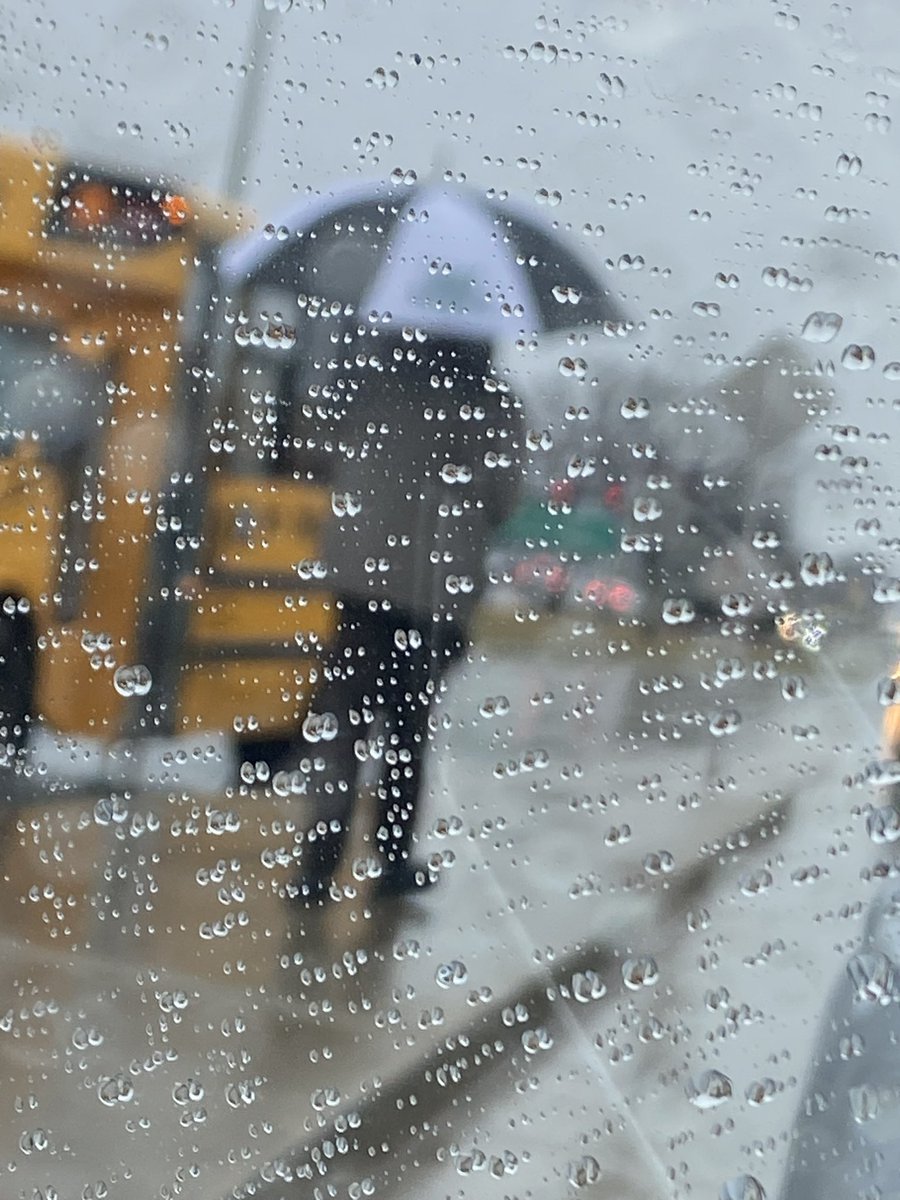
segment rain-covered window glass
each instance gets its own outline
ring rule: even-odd
[[[93,364],[79,362],[78,357],[54,345],[57,339],[44,330],[25,327],[6,326],[0,329],[0,438],[7,449],[17,442],[37,439],[43,451],[53,458],[59,458],[81,446],[91,436],[94,409],[103,397],[103,378]]]
[[[0,1197],[16,1200],[699,1200],[900,1200],[900,521],[897,143],[900,13],[886,0],[635,0],[593,9],[575,0],[531,7],[511,0],[165,0],[159,5],[38,0],[0,13],[0,1076]]]

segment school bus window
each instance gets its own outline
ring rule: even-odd
[[[98,365],[81,361],[65,351],[50,345],[47,333],[23,327],[0,326],[0,442],[7,451],[11,444],[29,437],[37,440],[48,459],[59,460],[85,442],[89,436],[103,392],[103,373]]]

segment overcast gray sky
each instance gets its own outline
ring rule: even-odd
[[[866,113],[892,118],[900,76],[900,19],[894,6],[874,0],[851,7],[818,0],[778,3],[759,0],[631,0],[610,11],[569,0],[550,5],[500,0],[161,0],[153,6],[131,0],[34,0],[5,11],[0,101],[6,128],[47,131],[75,156],[121,161],[221,191],[234,158],[237,110],[248,87],[260,98],[247,161],[246,199],[265,220],[280,212],[298,191],[326,188],[334,178],[451,167],[480,187],[507,187],[538,207],[541,188],[562,198],[546,215],[572,227],[595,262],[640,254],[646,265],[617,279],[623,294],[646,307],[671,305],[680,320],[693,301],[711,296],[716,271],[738,273],[742,288],[719,296],[735,353],[766,324],[792,325],[810,309],[810,296],[760,288],[761,267],[769,260],[826,288],[839,275],[860,282],[843,295],[847,320],[881,289],[869,250],[893,249],[898,230],[894,193],[898,166],[896,121],[886,134],[867,127]],[[834,166],[841,151],[863,157],[863,175],[839,178]],[[828,205],[868,211],[843,225],[825,220]],[[848,247],[810,248],[811,239],[835,236]],[[254,63],[255,30],[261,22],[269,33]],[[606,227],[602,238],[583,236],[584,223]],[[524,64],[506,48],[532,53]],[[799,235],[805,246],[781,244]]]
[[[51,133],[71,155],[171,173],[190,184],[221,192],[232,173],[239,108],[252,88],[259,102],[246,156],[244,197],[263,221],[274,219],[304,190],[325,190],[334,179],[453,169],[481,188],[507,188],[564,228],[598,269],[604,269],[629,310],[647,326],[622,354],[641,355],[683,388],[716,385],[710,355],[744,356],[776,329],[795,336],[811,310],[838,310],[845,319],[840,341],[809,352],[838,356],[848,342],[872,344],[878,359],[872,372],[835,371],[839,402],[866,430],[884,423],[868,397],[891,394],[880,368],[900,356],[895,304],[900,268],[877,256],[900,252],[898,121],[900,16],[890,0],[835,5],[823,0],[631,0],[596,8],[576,0],[544,5],[526,0],[162,0],[152,5],[125,0],[31,0],[4,13],[0,86],[1,123],[13,131]],[[810,281],[811,291],[766,286],[766,267]],[[840,154],[861,158],[859,174],[839,173]],[[892,446],[881,450],[887,477],[897,478]],[[697,315],[696,301],[719,303],[719,316]],[[644,269],[618,269],[622,256],[641,257]],[[716,287],[716,273],[738,276],[737,288]]]

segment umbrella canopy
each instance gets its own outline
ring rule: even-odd
[[[621,323],[623,315],[595,274],[548,228],[510,200],[490,199],[468,187],[434,182],[408,187],[372,181],[339,186],[325,195],[306,198],[276,224],[228,246],[219,267],[226,284],[236,291],[260,281],[300,293],[300,304],[348,312],[378,324],[409,325],[438,334],[495,340],[606,322]]]

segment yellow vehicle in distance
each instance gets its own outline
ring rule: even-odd
[[[327,498],[310,482],[269,472],[255,389],[236,391],[246,410],[222,421],[220,394],[231,395],[228,371],[248,379],[258,369],[234,360],[241,347],[217,331],[216,247],[236,231],[236,215],[185,198],[153,178],[137,179],[61,161],[20,142],[0,141],[0,741],[13,756],[26,742],[29,726],[107,744],[148,734],[175,735],[222,729],[248,740],[292,737],[303,718],[319,648],[333,626],[332,605],[302,564],[314,561]]]

